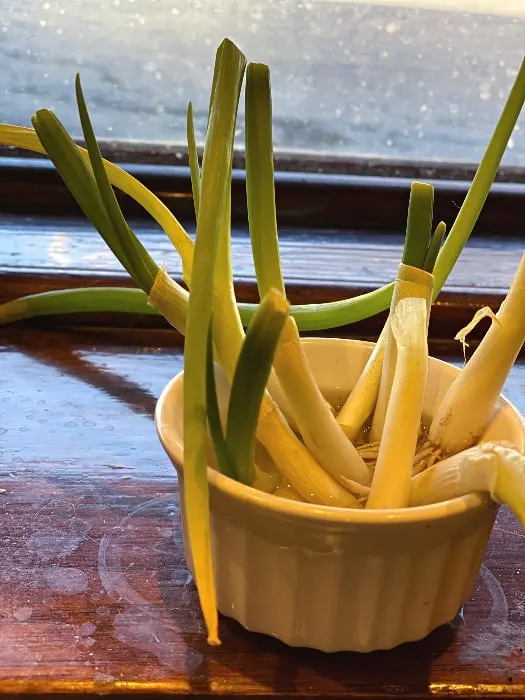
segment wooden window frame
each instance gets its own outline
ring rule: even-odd
[[[404,227],[409,188],[412,179],[423,179],[436,185],[435,218],[449,223],[453,221],[475,171],[473,165],[346,160],[310,155],[281,154],[276,154],[276,193],[279,225],[296,235],[327,232],[335,240],[347,241],[349,233],[367,243],[369,254],[390,235],[399,238]],[[0,214],[3,218],[3,236],[11,236],[9,221],[11,216],[38,222],[82,221],[82,215],[51,164],[45,159],[14,151],[5,152],[0,161]],[[181,221],[193,226],[193,208],[187,156],[184,150],[142,145],[103,144],[104,154],[136,176],[163,200]],[[522,213],[525,191],[524,170],[502,168],[488,198],[473,234],[474,239],[483,240],[498,249],[504,265],[510,269],[517,264],[516,245],[523,236]],[[1,301],[40,291],[74,286],[129,285],[129,280],[118,273],[100,275],[89,270],[71,275],[67,269],[30,270],[20,261],[7,260],[0,247]],[[487,305],[497,308],[503,297],[505,285],[489,284],[485,287],[473,283],[460,289],[448,288],[441,294],[433,312],[430,336],[437,343],[453,337],[458,327],[467,322],[477,308]],[[374,288],[383,283],[372,276],[365,280],[307,281],[304,274],[287,278],[289,295],[293,303],[307,303],[345,298]],[[244,162],[240,152],[236,155],[232,189],[232,219],[236,227],[247,229]],[[121,322],[127,327],[162,327],[162,320],[153,317],[118,320],[114,316],[90,316],[39,321],[34,323],[74,323],[112,326]],[[379,315],[358,324],[328,331],[332,334],[375,337],[385,317]],[[254,278],[246,277],[236,282],[239,299],[253,301],[257,298]],[[128,197],[120,196],[123,212],[135,221],[146,221],[145,213]],[[470,273],[473,281],[481,271],[473,268]],[[381,233],[379,243],[373,240]]]

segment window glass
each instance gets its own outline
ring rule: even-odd
[[[418,160],[476,161],[481,157],[525,50],[525,0],[457,0],[400,0],[373,4],[336,0],[23,0],[3,0],[0,21],[0,76],[0,120],[28,125],[31,114],[39,107],[53,108],[75,136],[80,134],[74,104],[74,75],[79,70],[99,137],[145,142],[184,143],[186,102],[193,100],[198,132],[202,138],[214,53],[220,40],[227,35],[237,42],[251,60],[269,62],[272,71],[275,147],[358,157],[382,157]],[[513,138],[504,163],[525,166],[525,123]],[[242,126],[237,137],[242,145]]]

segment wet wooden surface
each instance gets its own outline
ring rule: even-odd
[[[75,287],[134,286],[128,276],[89,223],[79,218],[12,215],[0,212],[0,279],[0,304],[28,294]],[[393,280],[401,256],[403,237],[396,232],[347,230],[314,230],[283,227],[280,232],[280,252],[289,298],[294,305],[336,301],[373,290]],[[458,331],[469,323],[477,309],[487,305],[497,310],[513,278],[524,247],[521,238],[498,236],[473,236],[460,257],[432,310],[429,333],[434,338],[451,340]],[[250,242],[246,229],[241,226],[234,229],[232,239],[232,256],[238,301],[258,301]],[[166,328],[168,324],[160,316],[100,313],[51,318],[52,323],[126,328],[135,327]],[[164,234],[150,222],[139,219],[130,222],[158,264],[165,263],[172,276],[180,280],[182,264],[173,247]],[[342,334],[353,334],[363,337],[377,337],[386,317],[383,312],[337,331]],[[485,331],[488,322],[482,322],[469,336],[474,344]],[[44,319],[43,328],[47,327],[49,319]]]
[[[404,233],[380,231],[313,229],[283,227],[280,231],[280,250],[283,272],[287,281],[297,284],[341,286],[357,288],[367,286],[374,288],[393,281],[401,257]],[[64,274],[71,276],[89,274],[92,279],[108,280],[124,273],[121,266],[88,222],[80,218],[35,217],[0,213],[0,233],[2,237],[2,248],[0,254],[0,273],[7,274],[14,272],[57,276]],[[523,249],[523,241],[518,237],[507,236],[498,230],[498,236],[472,237],[462,254],[448,280],[446,288],[466,294],[472,291],[496,294],[505,293],[516,271]],[[171,275],[178,276],[182,273],[180,258],[164,233],[151,222],[137,219],[130,222],[148,250],[158,263],[165,262]],[[232,231],[232,260],[236,281],[251,282],[255,274],[248,233],[245,227],[239,226]],[[191,233],[194,227],[190,222],[186,227]]]
[[[175,474],[156,437],[152,414],[159,391],[182,366],[182,354],[174,334],[148,334],[119,331],[3,329],[2,334],[0,445],[0,696],[110,693],[118,697],[154,697],[161,694],[300,697],[426,697],[431,696],[500,697],[525,695],[525,536],[505,509],[501,510],[474,594],[454,623],[436,631],[427,640],[391,651],[368,655],[319,653],[288,648],[277,641],[245,632],[234,622],[221,619],[222,647],[207,647],[193,584],[183,560]],[[525,364],[517,364],[508,383],[506,394],[525,411]]]

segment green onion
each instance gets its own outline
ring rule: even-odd
[[[370,483],[370,473],[364,462],[351,442],[347,438],[321,393],[314,378],[304,353],[297,327],[293,319],[289,318],[286,323],[274,359],[274,366],[281,386],[290,404],[292,413],[307,448],[325,470],[344,487],[357,492]],[[271,286],[284,291],[279,255],[274,192],[270,77],[267,66],[260,64],[249,64],[247,72],[246,99],[246,167],[247,195],[252,249],[256,274],[260,295],[265,295]]]
[[[277,290],[270,289],[265,295],[253,320],[248,329],[238,361],[231,390],[227,420],[226,443],[240,481],[249,485],[254,481],[254,443],[263,396],[270,372],[279,337],[288,316],[289,305],[284,296]]]
[[[423,268],[431,236],[431,232],[433,212],[434,188],[427,183],[414,182],[411,186],[404,249],[402,260],[403,264],[418,268]]]
[[[428,300],[428,315],[430,310],[433,281],[432,275],[422,270],[429,247],[432,222],[434,190],[432,186],[421,183],[412,183],[408,211],[403,261],[408,259],[409,263],[402,262],[399,268],[391,305],[390,317],[401,299],[408,297],[418,297]],[[394,339],[391,329],[386,327],[384,341],[385,345],[381,378],[370,433],[371,441],[380,441],[385,423],[397,364],[397,344]]]
[[[440,222],[436,227],[433,234],[424,260],[423,269],[432,274],[446,231],[446,225],[444,222]]]
[[[245,150],[246,158],[246,187],[250,238],[260,297],[264,296],[270,288],[279,289],[284,296],[285,292],[280,262],[275,199],[272,134],[272,112],[269,68],[265,64],[249,63],[247,69],[245,103],[246,125]]]
[[[496,315],[490,328],[461,372],[447,391],[435,413],[429,432],[429,438],[432,443],[440,447],[445,454],[452,454],[473,445],[482,435],[495,410],[497,401],[507,377],[525,341],[525,253],[521,259],[517,272],[507,295]]]
[[[474,446],[430,467],[413,478],[410,487],[410,506],[419,506],[439,502],[473,493],[486,493],[495,501],[509,506],[523,527],[525,527],[525,457],[517,450],[505,443],[488,442]]]
[[[222,426],[220,409],[217,394],[213,354],[213,335],[212,324],[210,324],[207,343],[206,376],[206,395],[207,417],[209,430],[212,441],[215,456],[220,472],[232,478],[238,479],[238,475],[228,450]]]
[[[305,500],[316,503],[347,505],[357,504],[357,499],[343,489],[323,470],[296,435],[291,431],[270,395],[265,395],[262,402],[261,413],[258,429],[258,437],[267,450],[279,471],[285,478]],[[214,343],[218,358],[229,380],[233,379],[244,339],[244,334],[234,294],[230,254],[230,201],[228,197],[220,220],[220,239],[217,262],[213,282],[213,331]],[[356,484],[354,488],[362,492],[368,490]],[[229,183],[231,171],[226,176]],[[201,201],[205,200],[201,190]]]
[[[198,155],[195,138],[192,102],[190,102],[188,106],[187,117],[187,136],[189,160],[194,208],[196,219],[198,219],[198,215],[200,202],[200,171]]]
[[[397,359],[397,346],[393,337],[391,329],[387,328],[385,338],[385,349],[380,386],[370,431],[371,441],[380,441],[382,436],[391,395]],[[434,281],[432,275],[421,269],[401,264],[398,270],[398,277],[396,281],[395,291],[391,306],[391,315],[401,299],[409,297],[416,297],[424,299],[427,305],[427,320],[429,316]],[[390,324],[388,319],[386,325]]]
[[[92,222],[114,254],[122,263],[129,274],[133,277],[133,269],[117,236],[107,212],[92,171],[85,159],[82,157],[78,148],[55,115],[47,110],[40,110],[33,116],[32,121],[39,138],[44,145],[49,156],[66,185],[86,215]]]
[[[408,506],[412,470],[420,428],[428,364],[427,327],[428,308],[426,299],[421,297],[415,298],[401,298],[391,314],[389,324],[396,346],[396,360],[394,377],[370,493],[366,504],[366,508],[399,508]]]
[[[141,289],[113,287],[86,287],[43,292],[18,298],[0,305],[0,325],[30,318],[50,315],[112,312],[146,314],[158,314],[159,312],[147,304],[147,296]],[[184,305],[184,318],[186,311],[187,299]]]
[[[221,44],[217,57],[217,101],[210,111],[209,126],[205,144],[201,184],[202,205],[199,210],[186,324],[184,366],[184,487],[189,539],[193,558],[195,578],[203,614],[208,630],[208,641],[212,644],[219,643],[217,614],[210,535],[206,449],[207,429],[206,398],[206,362],[208,335],[212,312],[213,290],[210,281],[214,279],[222,216],[228,197],[228,170],[231,166],[238,100],[246,63],[244,55],[230,41],[226,40]]]
[[[371,415],[375,407],[381,382],[381,377],[386,344],[386,337],[389,330],[388,325],[385,325],[356,383],[345,401],[336,419],[350,440],[355,441],[359,436],[367,420]]]
[[[187,285],[191,277],[191,268],[193,256],[193,242],[191,238],[171,212],[152,192],[134,177],[111,162],[103,160],[111,183],[137,201],[152,217],[165,232],[181,257],[183,270],[183,279]],[[11,125],[0,124],[0,143],[48,155],[53,159],[41,142],[35,130]],[[58,121],[54,115],[46,110],[39,110],[35,116],[44,117]],[[86,215],[100,232],[92,213],[85,212],[81,201],[77,200]],[[86,150],[78,146],[78,152],[89,162],[89,156]],[[76,198],[75,182],[69,183],[65,180],[67,186]],[[131,297],[130,304],[135,303],[135,297]],[[79,194],[85,195],[81,188]],[[60,126],[66,136],[67,132]]]
[[[150,308],[155,308],[181,335],[185,335],[188,300],[188,292],[177,283],[170,278],[163,266],[159,271],[155,279],[147,300]]]
[[[181,309],[187,298],[187,293],[178,285],[167,277],[157,266],[125,221],[116,202],[111,203],[113,192],[107,190],[108,184],[101,168],[100,154],[92,131],[89,127],[89,116],[84,102],[79,98],[79,109],[82,113],[91,157],[97,169],[98,182],[80,150],[72,140],[54,114],[45,110],[38,111],[33,118],[35,129],[61,176],[85,213],[95,226],[111,250],[146,293],[155,290],[159,291],[159,303],[165,311],[164,315],[181,333],[185,330],[185,313]],[[30,297],[22,300],[30,306],[35,300]],[[99,185],[106,188],[104,198],[101,194]],[[107,201],[112,209],[112,216],[108,215]],[[69,294],[69,301],[78,299]],[[15,311],[19,313],[21,308],[15,306]],[[35,301],[41,306],[41,298]],[[66,310],[71,313],[71,305]],[[56,297],[51,300],[56,304]],[[4,311],[0,307],[0,315]]]
[[[148,255],[144,255],[144,248],[138,244],[138,239],[130,233],[130,229],[123,215],[107,175],[98,144],[96,140],[89,115],[86,106],[81,86],[80,77],[77,73],[75,85],[79,115],[93,173],[105,208],[112,225],[121,244],[133,277],[141,288],[146,292],[150,291],[159,268]]]
[[[503,110],[493,135],[475,175],[472,183],[444,244],[438,256],[433,272],[435,279],[434,299],[443,286],[467,241],[482,210],[497,172],[508,142],[511,136],[525,100],[525,59],[524,59]]]

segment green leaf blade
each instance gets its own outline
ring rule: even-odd
[[[132,275],[142,289],[148,294],[151,289],[158,271],[158,267],[130,229],[123,215],[110,182],[94,132],[82,89],[79,75],[77,74],[75,84],[77,103],[81,124],[93,172],[104,206],[128,261]]]
[[[254,443],[263,395],[268,381],[276,348],[278,344],[281,332],[288,316],[289,304],[279,290],[270,289],[264,297],[248,330],[238,361],[231,390],[226,432],[226,444],[240,481],[249,485],[254,481]]]
[[[246,162],[246,186],[250,237],[259,293],[261,298],[272,288],[277,289],[285,296],[285,291],[280,263],[274,182],[272,130],[272,112],[269,68],[263,64],[250,63],[247,68],[245,108],[246,118],[246,136],[245,140]]]
[[[82,155],[80,150],[56,116],[48,110],[39,110],[32,116],[32,121],[36,134],[66,185],[85,214],[99,232],[107,244],[129,272],[129,263],[120,243],[114,235],[114,231],[98,189],[92,170]]]
[[[200,171],[198,153],[196,144],[193,111],[192,103],[188,103],[187,118],[187,134],[188,150],[190,170],[194,208],[196,220],[198,220],[198,216],[200,203]]]
[[[446,233],[446,224],[441,220],[436,227],[432,236],[428,250],[425,257],[423,268],[426,272],[432,273],[442,244]]]
[[[220,472],[230,477],[238,480],[238,476],[235,470],[235,466],[229,454],[222,426],[215,377],[213,353],[212,324],[210,324],[207,346],[206,393],[207,415],[208,424],[214,452]]]
[[[434,189],[432,185],[415,181],[411,186],[406,230],[405,243],[402,260],[403,264],[422,269],[431,238],[433,211]]]

